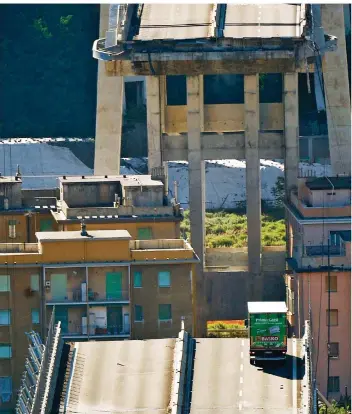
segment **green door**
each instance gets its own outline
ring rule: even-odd
[[[55,309],[55,320],[56,324],[59,320],[61,323],[61,329],[64,334],[67,333],[68,333],[68,308],[65,306],[56,306]]]
[[[148,240],[152,239],[152,232],[151,228],[138,228],[138,232],[137,239],[140,240]]]
[[[67,298],[67,275],[65,274],[52,274],[51,277],[51,288],[52,300],[63,301]]]
[[[108,332],[113,335],[116,335],[121,333],[123,328],[122,323],[122,307],[108,307],[107,310],[107,324]]]
[[[113,272],[109,273],[106,273],[106,299],[109,300],[121,300],[122,298],[122,273],[120,272]]]

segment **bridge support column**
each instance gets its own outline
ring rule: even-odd
[[[147,114],[148,149],[148,170],[150,175],[153,168],[158,168],[163,166],[162,162],[161,147],[161,110],[160,87],[160,79],[156,76],[146,76],[146,92]]]
[[[202,76],[187,76],[187,118],[188,140],[188,157],[189,179],[189,206],[190,210],[191,242],[192,246],[200,260],[200,264],[196,266],[196,286],[198,306],[197,325],[197,335],[202,337],[205,332],[206,319],[205,310],[205,296],[203,278],[203,273],[205,257],[205,249],[204,245],[205,235],[205,164],[202,159],[201,136],[201,123],[203,104],[201,89]]]
[[[97,101],[96,126],[95,146],[94,175],[118,175],[120,171],[121,145],[123,116],[124,78],[121,76],[107,76],[105,69],[105,63],[99,60],[98,66]],[[109,4],[102,4],[100,7],[100,37],[105,37],[108,28],[109,16]]]
[[[259,77],[257,73],[256,75],[249,75],[244,77],[244,91],[245,145],[246,167],[246,194],[247,216],[248,250],[248,256],[249,286],[248,296],[253,300],[261,298],[262,287],[261,274],[261,188],[260,169],[259,146],[259,130],[260,126],[259,101]]]

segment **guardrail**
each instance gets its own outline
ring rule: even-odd
[[[311,328],[310,323],[307,319],[305,322],[305,330],[303,338],[304,342],[304,352],[305,374],[303,381],[303,396],[302,400],[303,412],[305,414],[316,414],[317,412],[316,394],[314,372],[313,368],[312,353],[312,343]]]
[[[55,308],[53,310],[48,329],[47,338],[44,346],[38,333],[33,331],[27,334],[30,342],[29,351],[29,356],[26,360],[25,366],[26,368],[23,375],[15,409],[16,414],[45,414],[50,413],[54,389],[53,385],[56,380],[56,377],[60,360],[60,353],[62,349],[60,322],[55,325]]]

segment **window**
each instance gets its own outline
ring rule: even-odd
[[[244,104],[244,76],[241,74],[231,74],[229,75],[204,75],[203,79],[204,81],[204,104]]]
[[[340,246],[341,242],[341,238],[339,234],[335,232],[330,232],[330,245],[333,246]]]
[[[171,283],[170,271],[162,271],[162,272],[158,272],[158,286],[161,287],[170,287]]]
[[[37,274],[33,274],[35,275],[31,275],[30,284],[31,290],[34,291],[39,291],[39,275]]]
[[[283,78],[281,73],[264,73],[259,75],[259,103],[282,103],[283,87]]]
[[[166,77],[167,102],[167,106],[172,106],[187,105],[187,90],[186,75],[170,75]]]
[[[11,345],[4,344],[0,344],[0,359],[10,359],[12,356],[12,349]]]
[[[339,358],[339,343],[337,342],[330,342],[332,343],[328,344],[328,353],[331,359],[332,358]]]
[[[9,292],[10,290],[10,276],[8,275],[0,275],[0,292]]]
[[[16,238],[16,220],[9,220],[8,223],[8,228],[9,228],[8,232],[9,238],[13,238],[12,239]]]
[[[39,309],[32,309],[31,313],[32,319],[32,324],[39,324],[40,322],[40,316]]]
[[[142,288],[142,273],[143,272],[138,271],[134,272],[134,288]]]
[[[325,291],[328,292],[329,290],[329,277],[330,279],[330,292],[337,292],[337,275],[330,275],[330,278],[327,274],[325,277]]]
[[[159,304],[159,320],[162,321],[167,321],[172,320],[172,313],[171,304]]]
[[[4,326],[5,325],[10,325],[11,321],[11,311],[9,310],[0,310],[0,325]]]
[[[330,326],[337,326],[338,324],[338,310],[334,309],[331,309],[330,312]],[[329,312],[327,309],[326,314],[326,323],[328,327],[329,325]]]
[[[52,231],[53,229],[53,221],[50,217],[49,219],[40,219],[40,231]]]
[[[151,228],[138,228],[138,232],[137,239],[140,240],[148,240],[152,239],[152,232]]]
[[[340,392],[340,377],[338,376],[331,376],[333,377],[329,377],[328,384],[328,392],[333,392],[331,393],[337,392],[335,393]]]
[[[0,377],[0,396],[3,403],[6,403],[10,401],[11,400],[12,392],[12,377]]]
[[[135,305],[135,316],[134,318],[135,322],[142,322],[144,321],[143,308],[141,305]]]

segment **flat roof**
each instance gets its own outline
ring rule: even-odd
[[[74,184],[78,183],[82,184],[87,183],[116,183],[120,182],[122,186],[126,187],[133,186],[163,186],[163,182],[151,178],[151,175],[144,175],[120,175],[98,176],[93,175],[89,176],[69,176],[59,177],[60,184]]]
[[[251,313],[286,313],[287,311],[287,307],[285,302],[281,301],[282,302],[248,302],[248,312]]]
[[[88,236],[82,236],[80,231],[62,231],[54,232],[56,231],[46,232],[36,232],[36,236],[39,242],[69,241],[76,240],[128,240],[132,239],[130,233],[126,230],[99,230],[91,231],[87,230]]]
[[[342,177],[320,177],[310,181],[307,181],[306,184],[307,187],[312,190],[325,190],[327,189],[332,190],[333,186],[335,190],[340,189],[351,189],[351,176],[344,176]]]
[[[22,180],[19,176],[16,180],[15,176],[1,176],[0,174],[0,184],[5,183],[12,183],[10,184],[22,183]]]

